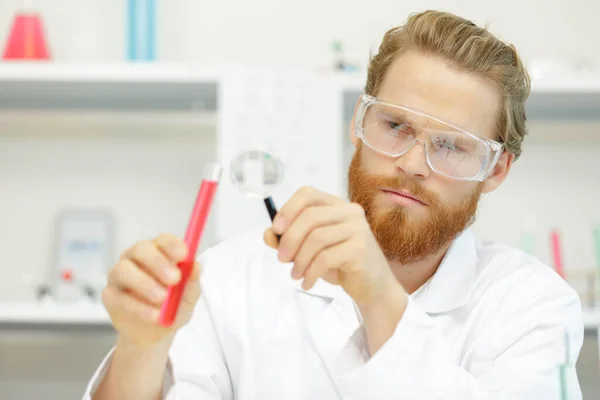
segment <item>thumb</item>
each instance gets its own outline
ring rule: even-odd
[[[268,246],[274,249],[277,249],[279,240],[278,242],[277,236],[273,230],[272,228],[269,228],[265,230],[263,237],[264,241],[267,245]]]
[[[190,277],[189,279],[194,281],[198,281],[200,277],[201,268],[200,264],[196,261],[195,263],[194,261],[193,269],[190,275]]]
[[[183,297],[183,301],[193,306],[197,301],[200,296],[201,291],[200,282],[200,277],[201,267],[199,263],[195,261],[192,272],[184,290]]]

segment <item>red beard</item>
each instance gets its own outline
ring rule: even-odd
[[[482,184],[478,185],[474,193],[457,204],[445,205],[437,195],[426,189],[417,181],[408,179],[401,174],[394,177],[369,175],[362,170],[360,163],[361,146],[359,147],[353,157],[348,174],[348,194],[351,201],[359,204],[364,208],[367,219],[374,234],[382,250],[389,262],[397,262],[401,264],[410,264],[424,259],[433,255],[453,240],[474,221],[478,203],[482,190]],[[409,209],[399,206],[395,206],[389,210],[377,210],[375,198],[382,193],[381,188],[408,191],[428,205],[428,216],[424,219],[411,218]]]

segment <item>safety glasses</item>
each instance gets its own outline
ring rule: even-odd
[[[490,174],[503,151],[503,145],[493,140],[478,137],[465,130],[422,111],[409,107],[387,103],[368,95],[362,95],[355,121],[355,134],[367,146],[378,153],[391,157],[400,157],[420,142],[424,145],[428,166],[435,172],[454,179],[468,181],[482,181]]]

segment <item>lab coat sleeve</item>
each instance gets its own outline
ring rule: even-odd
[[[577,358],[583,341],[583,327],[579,300],[576,295],[554,299],[551,292],[513,311],[513,319],[479,340],[466,361],[457,362],[449,353],[447,346],[432,319],[410,300],[403,316],[392,336],[371,358],[368,354],[367,344],[363,329],[359,328],[350,339],[338,360],[338,383],[345,399],[390,399],[489,400],[528,400],[537,399],[552,400],[560,398],[559,370],[565,359],[564,332],[568,333],[570,358],[573,364]],[[571,384],[568,399],[582,399],[574,364],[566,369],[566,380]]]
[[[166,400],[200,399],[205,400],[228,400],[233,399],[233,391],[230,377],[220,339],[221,324],[217,321],[217,316],[222,314],[219,305],[220,292],[212,293],[208,287],[203,285],[203,294],[197,305],[192,319],[189,324],[178,332],[170,351],[170,357],[173,367],[173,386],[166,396]]]
[[[114,346],[106,356],[92,377],[87,387],[82,400],[91,400],[98,387],[104,378],[110,365],[114,351]],[[172,364],[170,360],[168,360],[167,366],[163,380],[164,380],[162,397],[165,398],[173,385],[173,381]]]
[[[213,268],[207,254],[210,250],[201,257],[202,272],[201,281],[202,293],[189,323],[178,331],[169,352],[169,358],[164,378],[162,399],[167,400],[199,399],[206,400],[228,400],[233,398],[231,381],[219,337],[220,327],[218,316],[222,314],[221,309],[221,294],[213,272],[217,268]],[[109,366],[114,348],[106,357],[92,378],[84,395],[83,400],[91,400],[95,391],[104,377]]]

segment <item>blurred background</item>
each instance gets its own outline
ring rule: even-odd
[[[121,251],[135,242],[167,231],[183,236],[206,161],[220,160],[227,169],[201,245],[203,249],[253,226],[269,223],[260,200],[247,198],[235,191],[228,179],[228,162],[239,150],[266,145],[279,156],[285,168],[285,181],[273,196],[279,205],[299,186],[310,185],[344,196],[345,172],[352,153],[347,128],[365,79],[365,67],[387,28],[403,23],[409,14],[431,8],[454,12],[490,29],[502,39],[515,44],[533,77],[533,91],[528,104],[529,136],[508,180],[499,190],[484,199],[474,229],[481,238],[500,240],[532,253],[556,270],[579,292],[585,307],[586,339],[577,367],[585,399],[600,399],[598,328],[600,324],[600,51],[598,47],[600,4],[594,0],[572,0],[483,2],[474,0],[402,2],[391,0],[352,1],[268,0],[202,2],[190,0],[51,0],[25,1],[0,0],[0,215],[0,399],[80,399],[90,377],[113,343],[114,333],[98,298],[106,273]]]

